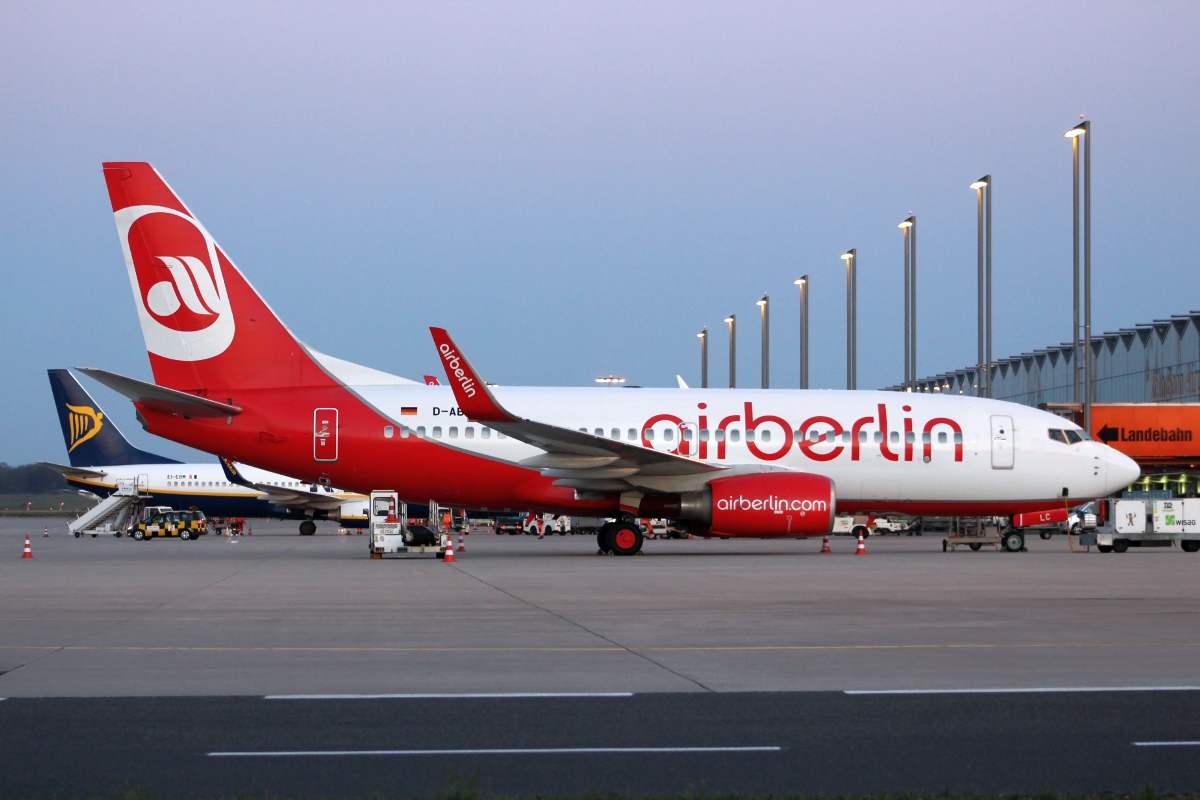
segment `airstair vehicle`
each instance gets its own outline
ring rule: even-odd
[[[78,538],[84,535],[95,537],[101,534],[110,534],[118,537],[134,522],[141,517],[141,510],[146,498],[140,491],[139,480],[120,480],[116,491],[80,516],[68,523],[68,531]]]

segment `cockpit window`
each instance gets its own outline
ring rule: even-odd
[[[1057,441],[1062,443],[1066,443],[1066,438],[1062,429],[1049,429],[1048,433],[1051,440]]]
[[[1082,439],[1079,432],[1075,430],[1068,429],[1063,433],[1065,433],[1068,443],[1073,444],[1079,443]]]

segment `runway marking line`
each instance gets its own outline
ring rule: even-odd
[[[633,692],[605,693],[563,692],[559,693],[418,693],[402,694],[319,694],[273,695],[264,696],[263,700],[347,700],[370,699],[487,699],[560,698],[626,698],[635,696]]]
[[[1144,747],[1179,746],[1200,746],[1200,741],[1150,741],[1148,742],[1132,742],[1133,746]]]
[[[578,754],[646,754],[701,753],[774,752],[780,752],[782,748],[778,746],[761,746],[757,747],[699,747],[555,748],[469,749],[423,750],[368,750],[346,751],[273,751],[251,752],[212,752],[205,754],[210,757],[269,757],[378,756],[382,755],[405,756],[535,755]]]
[[[1079,649],[1151,649],[1200,647],[1200,642],[1151,642],[1147,643],[1021,643],[997,644],[977,643],[870,645],[756,645],[734,646],[654,646],[637,648],[568,646],[560,647],[426,647],[346,646],[324,647],[298,646],[178,646],[0,645],[0,650],[131,651],[238,652],[316,652],[447,653],[557,652],[580,653],[611,652],[748,652],[769,651],[792,652],[845,651],[957,650]]]
[[[845,695],[918,695],[941,694],[1004,694],[1027,693],[1079,693],[1124,692],[1179,691],[1200,691],[1200,686],[1126,686],[1124,687],[1039,687],[1017,688],[969,688],[947,689],[902,689],[880,690],[843,690]]]

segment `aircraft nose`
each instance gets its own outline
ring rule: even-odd
[[[1125,488],[1135,482],[1141,475],[1140,467],[1134,460],[1112,448],[1105,448],[1108,450],[1106,476],[1106,494],[1110,494]]]

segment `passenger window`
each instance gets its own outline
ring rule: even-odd
[[[851,439],[851,435],[849,431],[845,431],[842,435],[842,439],[843,443],[849,443]]]
[[[621,437],[620,430],[617,428],[612,428],[610,438],[618,441]]]
[[[491,429],[485,426],[481,427],[480,434],[481,438],[485,439],[489,439],[491,434]]]
[[[708,429],[701,429],[699,432],[700,441],[706,442],[710,440],[710,433]]]
[[[644,432],[645,438],[649,441],[653,441],[655,438],[655,432],[653,428],[649,428]]]
[[[915,443],[915,433],[911,431],[905,432],[905,442],[910,444]]]
[[[1064,431],[1069,444],[1075,444],[1081,442],[1082,438],[1077,431],[1068,429]]]
[[[633,428],[627,429],[627,439],[630,441],[637,441],[637,430]]]
[[[448,434],[449,438],[458,438],[458,434],[459,432],[457,426],[451,426],[448,430]]]
[[[763,429],[760,433],[760,440],[765,443],[770,442],[771,436],[771,431],[768,429]]]
[[[890,443],[895,444],[899,443],[899,431],[891,431],[889,437]]]
[[[663,432],[663,440],[669,442],[673,440],[674,432],[674,428],[666,428]]]
[[[938,444],[947,444],[947,434],[944,432],[938,432]]]
[[[953,440],[956,445],[961,445],[963,442],[963,436],[961,432],[955,432],[954,435]]]
[[[748,443],[753,443],[755,440],[755,431],[751,429],[747,429],[745,432],[745,441]]]
[[[426,435],[426,430],[425,426],[418,426],[416,430],[418,436],[423,437]]]
[[[439,426],[434,426],[432,429],[432,435],[436,438],[440,438],[442,434],[442,428]]]
[[[401,438],[409,438],[411,431],[407,426],[401,425],[400,428],[400,434]]]
[[[811,443],[816,443],[823,437],[818,431],[814,430],[809,430],[809,439]]]
[[[730,441],[735,443],[740,441],[740,431],[736,429],[729,430],[729,435]]]
[[[393,426],[388,425],[383,427],[383,434],[385,438],[393,438],[394,434],[394,430]]]
[[[506,438],[507,438],[506,435],[498,431],[497,432],[497,438],[502,440]]]
[[[594,435],[598,437],[602,437],[604,436],[604,432],[602,428],[595,428],[594,431]]]
[[[860,429],[858,436],[858,442],[862,443],[866,442],[868,438],[867,432]]]
[[[693,431],[689,428],[685,428],[682,432],[682,436],[683,440],[691,442],[693,438]]]
[[[475,432],[473,426],[467,426],[464,431],[465,438],[469,439],[473,439]]]
[[[883,431],[874,431],[874,439],[875,443],[883,443]]]
[[[922,443],[927,444],[931,443],[931,434],[928,430],[922,433]]]
[[[724,442],[726,439],[726,431],[723,429],[717,429],[715,432],[715,437],[716,441],[720,442]]]

